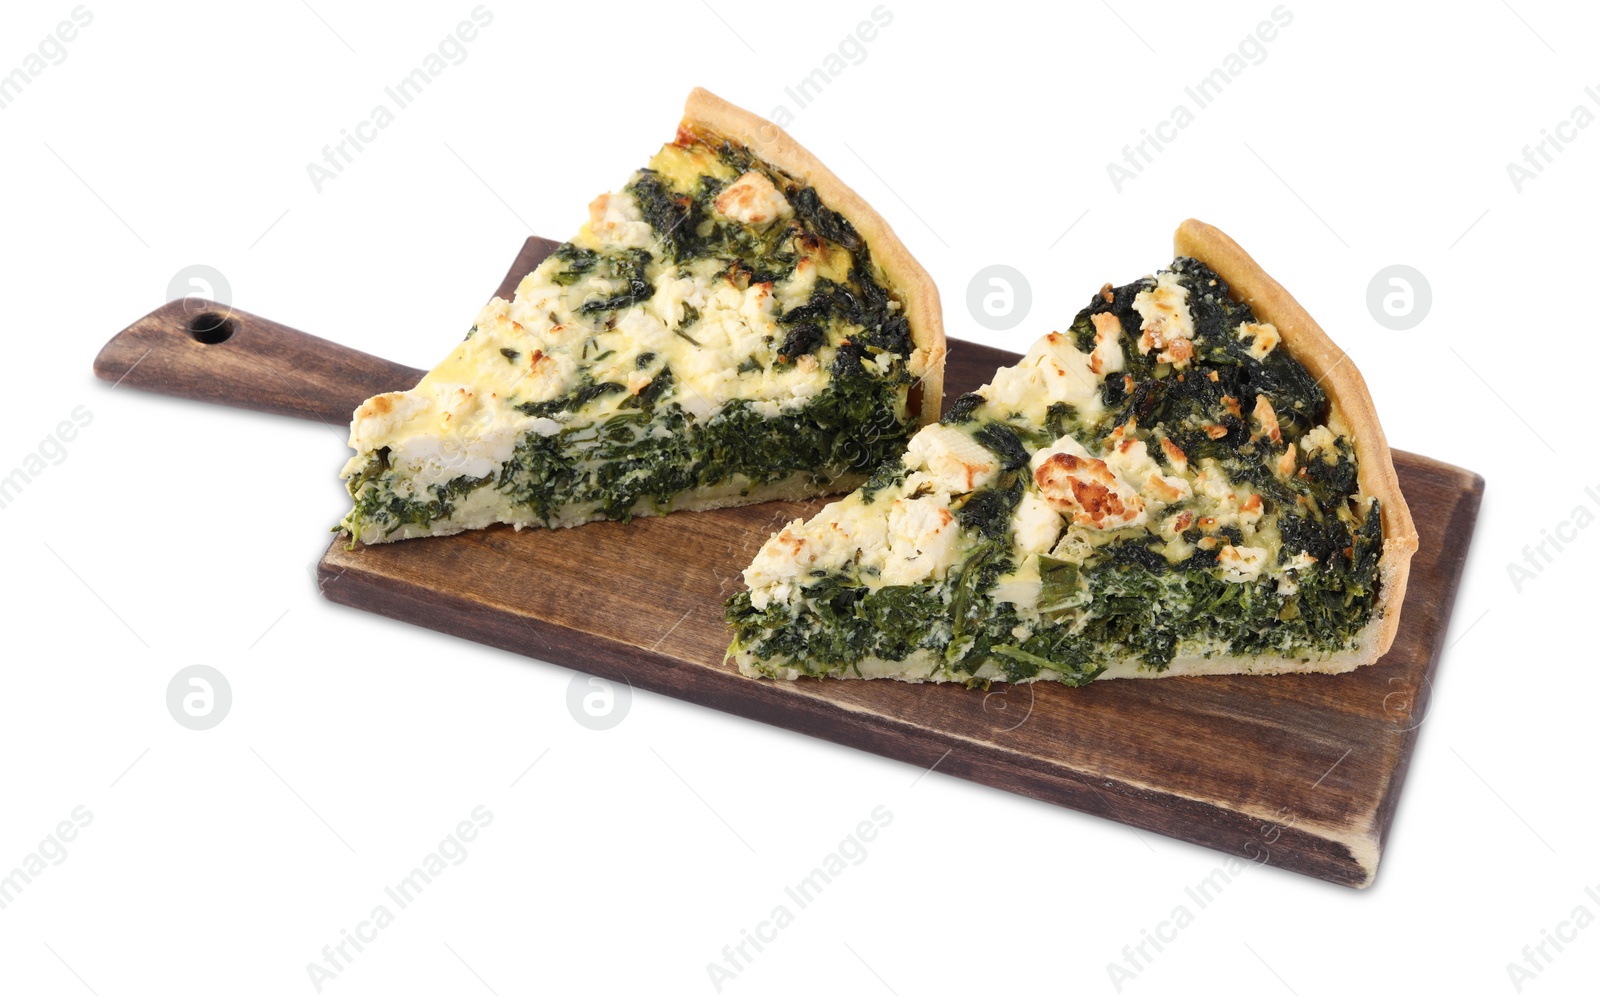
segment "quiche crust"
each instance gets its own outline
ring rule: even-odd
[[[1418,534],[1399,484],[1388,443],[1366,383],[1356,366],[1302,306],[1242,248],[1218,228],[1190,218],[1181,224],[1173,237],[1176,253],[1203,261],[1228,282],[1233,297],[1250,305],[1259,321],[1274,324],[1291,354],[1319,381],[1331,400],[1331,412],[1342,418],[1355,447],[1361,498],[1379,498],[1384,536],[1379,569],[1381,587],[1372,620],[1361,635],[1359,648],[1319,664],[1348,663],[1343,671],[1374,662],[1389,651],[1397,634],[1412,556],[1418,548]],[[1179,673],[1223,673],[1196,669]]]
[[[703,140],[708,136],[721,136],[742,145],[776,167],[813,187],[826,205],[846,218],[867,243],[873,260],[899,294],[905,306],[915,350],[909,360],[910,372],[917,378],[911,403],[920,410],[920,425],[936,422],[940,415],[946,350],[940,299],[933,280],[896,235],[886,220],[817,158],[776,124],[722,99],[702,88],[695,88],[687,99],[680,131]]]

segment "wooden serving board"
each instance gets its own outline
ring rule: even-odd
[[[319,587],[330,600],[837,742],[1348,886],[1363,887],[1372,882],[1428,701],[1483,489],[1475,473],[1408,453],[1395,453],[1396,469],[1421,534],[1396,643],[1381,663],[1341,676],[1205,677],[1108,681],[1078,690],[1047,683],[980,691],[952,685],[826,680],[776,681],[745,678],[722,659],[728,640],[721,609],[758,547],[786,520],[812,514],[823,502],[776,503],[558,530],[504,528],[348,550],[336,540],[320,561]],[[129,386],[342,424],[366,396],[411,387],[422,374],[245,313],[190,300],[171,303],[117,335],[96,360],[97,375]],[[947,399],[976,387],[1017,355],[952,340],[946,375]],[[506,296],[556,243],[530,238],[498,291]]]

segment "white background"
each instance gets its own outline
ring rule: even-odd
[[[235,306],[408,364],[427,367],[449,349],[530,231],[561,239],[673,131],[684,95],[697,83],[769,116],[874,4],[488,4],[494,22],[320,194],[306,170],[453,30],[474,5],[277,0],[255,3],[89,3],[94,22],[0,114],[0,325],[6,333],[0,475],[22,465],[78,405],[94,419],[0,514],[5,556],[0,873],[23,861],[77,805],[94,820],[0,915],[0,992],[313,993],[307,970],[479,804],[494,821],[324,992],[715,992],[707,970],[878,805],[894,820],[723,992],[1116,992],[1107,969],[1222,862],[1224,855],[651,694],[636,693],[623,723],[602,733],[580,727],[565,705],[571,671],[336,606],[319,598],[309,572],[342,509],[343,434],[323,425],[165,399],[93,380],[89,365],[105,339],[164,300],[172,276],[196,262],[225,273]],[[1101,282],[1131,280],[1169,261],[1171,229],[1190,214],[1225,228],[1297,295],[1361,367],[1393,445],[1483,472],[1489,484],[1446,654],[1377,885],[1358,893],[1271,868],[1247,870],[1123,992],[1516,992],[1506,966],[1600,892],[1594,825],[1595,581],[1600,529],[1560,525],[1593,500],[1596,188],[1600,127],[1587,127],[1518,193],[1505,167],[1600,89],[1595,7],[1542,0],[1286,5],[1293,23],[1120,194],[1106,170],[1270,14],[1272,2],[933,6],[889,0],[893,20],[788,128],[883,212],[941,285],[950,335],[1017,349],[1070,319]],[[1021,269],[1034,289],[1031,315],[1011,332],[985,332],[964,305],[972,274],[995,262]],[[215,730],[182,729],[164,706],[169,678],[198,662],[220,668],[233,687],[233,710]],[[1432,311],[1410,331],[1385,330],[1366,308],[1368,280],[1393,262],[1417,267],[1432,284]],[[0,74],[20,66],[74,4],[25,0],[0,10]],[[1523,992],[1591,993],[1600,969],[1600,929],[1586,926]],[[1559,527],[1574,540],[1518,592],[1506,566]]]

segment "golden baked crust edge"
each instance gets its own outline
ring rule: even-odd
[[[1206,223],[1191,218],[1180,225],[1174,237],[1175,252],[1204,262],[1227,282],[1234,298],[1248,303],[1259,321],[1273,323],[1291,354],[1318,380],[1330,398],[1332,409],[1341,415],[1356,452],[1360,495],[1379,499],[1385,539],[1379,566],[1380,588],[1373,619],[1361,637],[1358,666],[1375,662],[1390,650],[1398,629],[1412,557],[1418,547],[1418,536],[1406,501],[1401,491],[1388,444],[1364,378],[1345,352],[1337,346],[1295,298],[1230,237]]]
[[[897,290],[905,306],[915,349],[909,361],[911,374],[917,378],[912,398],[922,426],[937,421],[941,410],[944,362],[946,350],[940,300],[935,283],[896,235],[886,220],[820,161],[776,124],[734,105],[701,88],[695,88],[686,101],[681,130],[718,135],[739,142],[771,164],[812,186],[826,205],[849,220],[866,241],[874,262]]]

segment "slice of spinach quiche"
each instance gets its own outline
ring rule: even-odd
[[[522,280],[512,300],[495,299],[482,310],[464,341],[412,390],[373,397],[355,411],[349,440],[356,454],[343,470],[354,505],[340,526],[366,544],[454,532],[490,525],[553,526],[848,491],[872,468],[901,452],[912,432],[939,412],[944,345],[938,294],[927,275],[876,212],[777,126],[696,89],[675,137],[618,191],[597,197],[581,230]]]
[[[1416,536],[1367,388],[1356,369],[1298,304],[1228,237],[1208,226],[1189,220],[1177,231],[1177,258],[1169,269],[1121,287],[1104,286],[1065,332],[1052,332],[978,391],[955,398],[943,420],[918,432],[901,459],[886,462],[855,492],[770,537],[744,575],[747,585],[725,608],[736,635],[729,653],[746,675],[791,678],[806,675],[965,682],[1053,680],[1076,686],[1101,678],[1238,673],[1341,672],[1378,660],[1394,639]]]

